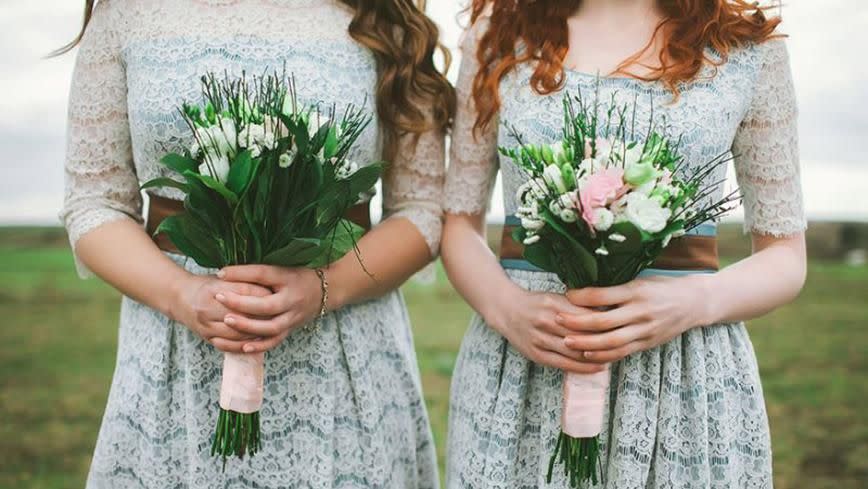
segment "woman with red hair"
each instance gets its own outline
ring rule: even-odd
[[[452,384],[447,476],[448,488],[564,488],[570,486],[559,467],[547,484],[548,461],[560,431],[563,371],[591,373],[610,368],[611,379],[600,437],[602,479],[595,488],[768,488],[772,486],[770,435],[756,360],[743,320],[755,318],[795,298],[805,281],[804,217],[799,177],[795,98],[786,47],[777,31],[780,19],[767,17],[764,8],[738,0],[477,0],[472,3],[472,27],[465,37],[445,203],[447,215],[441,252],[452,283],[478,312],[463,341]],[[745,231],[752,234],[753,255],[719,271],[695,274],[685,270],[646,276],[620,287],[568,290],[554,277],[518,259],[497,261],[484,240],[484,216],[498,167],[502,171],[507,225],[518,207],[514,193],[526,178],[508,158],[498,160],[497,146],[516,146],[501,122],[517,129],[528,143],[551,143],[562,134],[562,96],[577,93],[637,106],[637,132],[663,120],[674,134],[681,134],[685,172],[731,150],[745,209]],[[706,183],[725,179],[725,169],[719,169]]]

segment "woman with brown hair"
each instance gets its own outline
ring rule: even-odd
[[[397,287],[436,256],[441,228],[441,194],[444,171],[444,134],[453,114],[454,92],[432,61],[438,43],[438,30],[424,14],[424,5],[410,0],[103,0],[86,2],[86,21],[80,37],[68,49],[81,42],[70,97],[66,200],[62,213],[82,274],[94,273],[123,292],[117,365],[88,480],[88,488],[342,487],[433,488],[438,486],[435,456],[406,309]],[[192,139],[176,108],[185,101],[197,102],[201,76],[209,72],[238,76],[284,69],[296,79],[300,102],[343,110],[349,105],[375,104],[376,120],[360,138],[351,157],[356,162],[390,161],[383,183],[384,220],[358,242],[365,269],[351,253],[320,275],[311,270],[253,267],[227,269],[217,277],[177,253],[162,251],[143,228],[142,199],[138,185],[167,171],[157,161],[162,154],[190,147]],[[267,352],[264,407],[261,412],[262,450],[252,458],[227,462],[225,472],[208,451],[216,420],[222,355],[220,351]],[[156,207],[177,209],[179,195],[168,189],[150,194],[151,221]],[[303,327],[319,315],[323,305],[328,312],[314,327]],[[353,220],[368,221],[367,208]]]
[[[781,20],[764,15],[765,9],[741,0],[475,0],[472,5],[473,25],[465,38],[444,206],[447,215],[441,252],[451,281],[478,313],[463,341],[452,384],[447,471],[448,488],[569,488],[561,466],[554,466],[552,483],[547,483],[550,457],[561,429],[563,371],[595,373],[609,366],[611,378],[600,438],[602,480],[582,482],[579,487],[632,488],[772,488],[770,436],[756,360],[743,320],[757,317],[795,298],[805,280],[804,218],[799,176],[795,97],[785,45],[776,29]],[[718,271],[656,270],[624,286],[566,291],[555,275],[543,272],[517,256],[494,257],[483,240],[484,216],[498,164],[503,176],[507,225],[517,209],[516,189],[528,179],[509,158],[498,159],[497,147],[518,145],[509,135],[514,127],[527,143],[548,144],[561,137],[563,126],[563,96],[580,92],[586,101],[598,96],[601,103],[636,104],[635,131],[643,134],[652,123],[665,124],[681,141],[685,172],[731,150],[745,209],[745,231],[751,233],[754,250],[750,257]],[[725,168],[706,178],[707,185],[725,179]],[[702,232],[713,240],[715,223],[707,223]],[[709,200],[722,196],[720,185]]]

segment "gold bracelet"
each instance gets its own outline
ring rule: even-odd
[[[321,319],[325,316],[327,312],[328,292],[328,281],[324,270],[320,269],[315,269],[315,271],[320,280],[321,284],[321,289],[322,293],[321,304],[319,319]]]

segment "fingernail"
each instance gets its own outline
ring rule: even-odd
[[[560,315],[557,315],[555,319],[555,321],[557,324],[561,324],[564,322],[564,318]]]
[[[251,353],[254,351],[254,347],[250,345],[244,345],[243,347],[243,351],[246,353]]]
[[[226,274],[225,271],[221,270],[219,270],[216,275],[217,275],[218,278],[224,278]]]
[[[587,358],[591,358],[593,356],[593,352],[586,351],[584,352],[583,353],[583,357]]]
[[[224,319],[224,323],[228,325],[232,325],[236,324],[236,320],[234,317],[230,316],[226,316]]]
[[[225,301],[226,298],[225,297],[222,293],[219,293],[215,295],[216,300],[217,300],[221,302]]]

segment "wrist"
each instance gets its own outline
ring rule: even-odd
[[[320,299],[320,305],[324,307],[327,313],[340,309],[346,305],[347,298],[345,289],[341,285],[341,281],[334,279],[333,268],[321,268],[322,276],[317,275],[316,281],[318,296]]]
[[[164,293],[160,303],[156,305],[156,309],[173,321],[179,321],[181,314],[181,304],[186,292],[191,289],[193,281],[197,280],[199,277],[185,270],[181,270],[175,277],[168,281],[168,287],[164,288]]]
[[[718,310],[717,298],[720,294],[715,292],[715,286],[714,286],[716,274],[700,274],[692,275],[690,287],[694,292],[694,322],[695,326],[703,326],[715,324],[720,322],[722,318]]]
[[[526,291],[509,280],[509,286],[492,288],[495,294],[479,308],[479,312],[486,324],[487,324],[500,334],[505,336],[506,329],[513,315],[510,312],[513,305],[520,303],[521,300],[520,295],[526,293]]]

